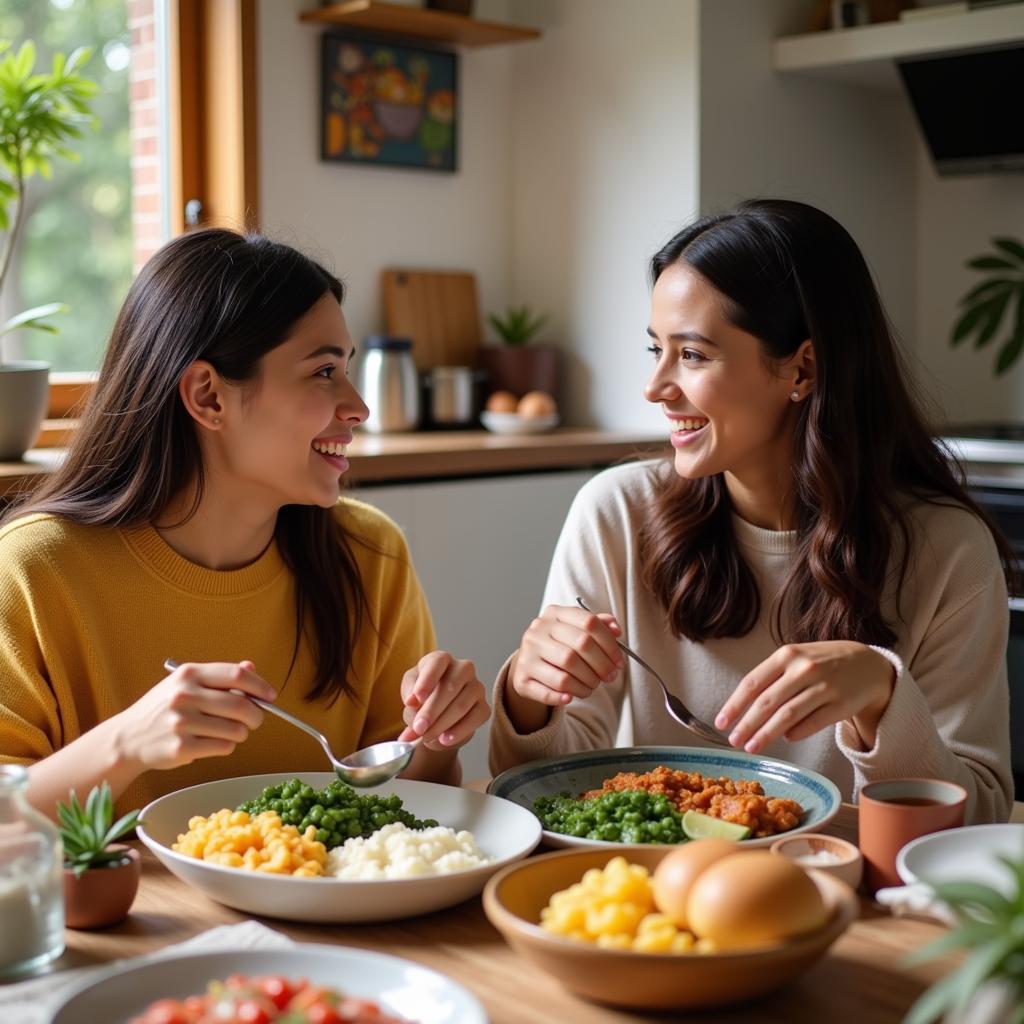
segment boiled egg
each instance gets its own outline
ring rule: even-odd
[[[537,390],[528,392],[520,399],[516,410],[522,418],[537,418],[552,415],[557,412],[557,406],[553,397],[545,392]]]
[[[507,413],[515,413],[517,409],[518,400],[512,392],[505,390],[499,390],[492,393],[487,400],[486,405],[486,410],[490,412]]]
[[[735,844],[726,840],[709,838],[687,842],[668,853],[658,864],[652,876],[652,895],[659,911],[669,917],[678,928],[688,929],[687,902],[691,888],[700,874],[712,864],[737,852]]]

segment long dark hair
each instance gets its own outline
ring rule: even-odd
[[[673,237],[650,261],[652,282],[673,264],[683,263],[703,277],[726,299],[725,314],[732,324],[760,339],[768,363],[791,357],[807,338],[814,346],[816,373],[813,392],[799,407],[794,449],[796,557],[774,611],[772,629],[779,643],[842,638],[891,647],[897,638],[893,625],[883,617],[880,601],[893,561],[897,593],[912,558],[912,529],[907,497],[967,508],[987,524],[1011,573],[1015,564],[1012,549],[970,497],[925,425],[865,260],[851,236],[832,217],[806,204],[782,200],[755,200],[696,222]],[[660,479],[650,518],[641,533],[641,575],[665,609],[675,634],[698,640],[747,634],[760,617],[761,599],[754,576],[734,544],[729,497],[721,474],[692,480],[670,474]]]
[[[256,379],[262,357],[287,339],[297,321],[327,293],[342,302],[343,282],[297,250],[264,237],[219,229],[206,229],[184,234],[165,245],[142,267],[117,317],[95,389],[64,462],[34,493],[7,511],[5,520],[41,511],[87,525],[126,526],[156,522],[188,485],[196,484],[194,514],[204,490],[204,468],[194,423],[177,395],[178,383],[191,362],[208,360],[225,379],[240,384]],[[303,631],[308,629],[316,651],[316,675],[308,699],[354,693],[348,678],[354,644],[368,606],[349,537],[331,509],[288,504],[279,511],[274,535],[283,559],[294,575],[296,592],[295,654]]]

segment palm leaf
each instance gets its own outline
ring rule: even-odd
[[[1001,257],[995,256],[982,256],[970,260],[966,265],[973,269],[1007,269],[1012,270],[1017,269],[1015,263]]]
[[[1020,281],[1012,278],[993,278],[983,282],[972,289],[959,300],[961,305],[975,305],[975,300],[984,297],[987,299],[995,296],[987,293],[995,293],[1004,290],[1011,291],[1020,285]]]
[[[952,345],[957,345],[974,332],[980,325],[987,315],[992,299],[972,307],[965,312],[955,324],[952,336]]]
[[[1003,346],[998,355],[996,365],[996,374],[1000,375],[1010,368],[1024,350],[1024,290],[1018,294],[1016,326],[1009,339]]]
[[[985,316],[983,324],[975,339],[974,348],[979,349],[988,343],[994,336],[1001,322],[1004,313],[1014,292],[1008,291],[1000,294],[992,299],[988,306],[988,311]]]
[[[902,1024],[928,1024],[940,1017],[947,1008],[953,1004],[956,997],[959,981],[956,973],[952,973],[942,978],[923,993],[913,1005],[904,1020]]]
[[[993,244],[1004,252],[1008,254],[1019,263],[1024,264],[1024,245],[1012,238],[1001,237],[993,239]]]

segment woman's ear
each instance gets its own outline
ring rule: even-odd
[[[816,380],[816,362],[813,344],[810,339],[805,339],[789,361],[786,374],[791,382],[791,396],[794,401],[800,401],[809,396],[814,388]]]
[[[204,360],[197,360],[187,368],[179,383],[179,393],[186,410],[197,423],[209,429],[218,430],[222,423],[224,408],[221,398],[221,390],[223,386],[218,373],[210,363]]]

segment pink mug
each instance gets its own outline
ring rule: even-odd
[[[964,787],[938,779],[909,778],[877,781],[865,785],[859,792],[859,844],[864,860],[866,886],[871,893],[882,887],[903,884],[896,871],[897,853],[910,841],[926,834],[963,825],[967,793]]]

